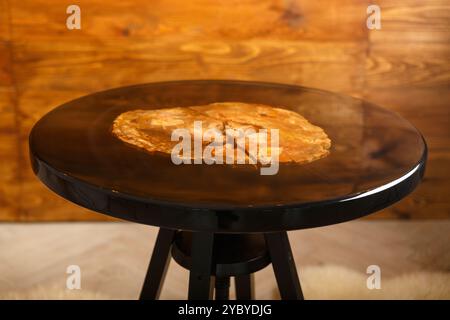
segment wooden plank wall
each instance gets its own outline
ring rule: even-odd
[[[375,2],[364,0],[139,0],[130,1],[0,0],[0,221],[80,220],[105,218],[69,203],[48,191],[32,174],[28,160],[27,137],[32,126],[42,115],[61,103],[88,93],[124,85],[165,80],[210,78],[273,81],[315,87],[365,98],[402,114],[420,129],[426,137],[430,148],[429,166],[425,181],[413,195],[374,217],[425,218],[450,218],[450,212],[450,98],[449,82],[450,78],[450,2],[446,0],[379,0]],[[373,2],[382,9],[382,29],[369,31],[366,27],[366,7]],[[81,6],[82,30],[67,30],[65,23],[67,16],[66,9],[71,3]]]

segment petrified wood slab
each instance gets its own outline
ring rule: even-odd
[[[267,132],[267,156],[276,149],[279,155],[278,162],[308,163],[327,156],[332,143],[322,128],[314,125],[298,113],[288,110],[260,104],[252,104],[236,102],[227,102],[225,103],[214,103],[202,106],[180,107],[151,110],[133,110],[120,114],[114,121],[112,131],[115,136],[127,143],[143,149],[149,152],[158,152],[170,154],[178,141],[171,141],[172,132],[177,129],[187,129],[191,133],[190,138],[195,139],[194,122],[201,121],[203,132],[212,129],[219,134],[224,157],[231,152],[236,154],[240,146],[236,142],[236,137],[230,137],[230,132],[253,132],[257,134],[262,131]],[[249,140],[252,134],[248,134],[245,146],[246,163],[250,163],[253,154],[250,149]],[[278,129],[279,147],[271,145],[272,135],[272,129]],[[216,140],[202,138],[202,147]]]

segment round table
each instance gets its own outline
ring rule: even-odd
[[[240,81],[201,80],[154,83],[118,88],[89,95],[66,103],[54,109],[39,120],[33,128],[29,138],[30,154],[33,170],[42,182],[55,192],[68,200],[91,210],[126,220],[161,227],[159,232],[141,294],[141,299],[153,299],[158,297],[171,254],[176,261],[190,270],[188,299],[206,299],[212,297],[212,283],[216,284],[216,299],[227,299],[230,277],[235,277],[237,299],[252,299],[252,274],[271,263],[282,299],[299,299],[303,297],[286,231],[330,225],[358,218],[389,206],[406,196],[418,185],[424,173],[427,151],[425,141],[417,129],[397,114],[362,100],[323,91],[290,85]],[[267,104],[297,111],[312,123],[323,128],[333,142],[328,157],[306,164],[280,163],[278,174],[263,175],[252,165],[173,165],[169,155],[145,152],[114,137],[111,132],[112,123],[116,116],[128,110],[190,106],[229,101]]]

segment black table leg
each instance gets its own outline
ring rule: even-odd
[[[218,300],[229,300],[230,277],[220,277],[216,276],[215,279],[215,299]]]
[[[170,259],[169,255],[171,246],[175,235],[175,230],[160,228],[152,255],[142,289],[140,295],[140,300],[153,300],[158,298],[165,276]]]
[[[214,234],[210,232],[193,232],[192,237],[192,249],[191,247],[192,265],[190,270],[189,285],[189,289],[188,300],[207,300],[212,298],[213,288],[211,278],[211,272],[213,257],[213,252]]]
[[[300,284],[288,237],[287,232],[277,232],[273,233],[266,233],[265,238],[277,282],[281,297],[284,300],[294,300],[303,299],[303,295]]]
[[[238,300],[250,300],[254,299],[254,283],[253,274],[246,274],[248,275],[243,275],[235,276],[236,298]]]

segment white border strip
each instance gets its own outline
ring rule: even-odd
[[[350,198],[342,200],[339,202],[349,201],[364,197],[370,196],[370,195],[378,193],[390,188],[400,183],[408,178],[416,172],[418,171],[422,164],[420,163],[409,172],[403,176],[393,181],[369,191],[365,192],[362,193]]]

